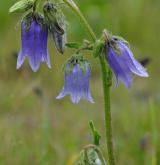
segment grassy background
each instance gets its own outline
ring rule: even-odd
[[[69,49],[64,56],[60,55],[55,51],[53,43],[49,37],[49,50],[52,61],[52,70],[49,70],[43,63],[38,73],[33,73],[26,62],[21,70],[16,71],[16,55],[20,48],[20,23],[21,15],[8,15],[8,9],[16,0],[1,0],[0,3],[0,164],[9,165],[48,165],[52,164],[61,165],[71,165],[73,160],[83,147],[91,142],[91,139],[88,121],[92,119],[102,134],[101,147],[106,158],[104,129],[103,97],[101,87],[100,67],[97,60],[90,58],[90,54],[85,54],[92,64],[91,89],[96,104],[90,104],[84,101],[77,105],[73,105],[70,101],[68,97],[62,100],[55,99],[63,84],[63,79],[62,66],[66,60],[72,53]],[[158,140],[160,137],[159,131],[160,127],[160,122],[159,118],[160,112],[160,90],[159,86],[160,60],[159,54],[160,34],[159,30],[160,24],[159,16],[160,14],[160,0],[155,0],[75,0],[79,5],[98,36],[100,36],[103,28],[106,28],[115,34],[120,35],[129,41],[136,57],[139,58],[148,57],[152,60],[147,67],[150,77],[146,79],[135,77],[131,90],[126,89],[120,84],[117,90],[112,87],[112,107],[113,129],[115,151],[118,165],[153,165],[160,164],[160,144]],[[69,23],[68,30],[68,41],[82,41],[83,37],[90,39],[81,25],[71,11],[66,8],[64,10]],[[156,159],[157,163],[153,164]]]

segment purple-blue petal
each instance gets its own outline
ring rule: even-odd
[[[23,52],[21,51],[23,50],[20,50],[17,61],[17,67],[15,68],[19,69],[23,64],[25,59],[25,56]]]
[[[118,80],[121,80],[124,85],[129,88],[131,86],[132,82],[132,77],[131,72],[129,68],[126,64],[126,60],[125,62],[121,57],[122,56],[117,55],[112,48],[109,48],[108,57],[108,62],[114,73],[116,77],[116,87],[118,84]]]
[[[57,49],[57,51],[63,54],[64,52],[66,40],[66,34],[64,34],[62,35],[57,33],[56,31],[52,30],[52,37],[54,41],[56,49]]]
[[[122,56],[122,58],[126,61],[128,66],[133,73],[138,75],[139,76],[143,77],[147,77],[149,76],[147,72],[143,66],[134,58],[133,54],[129,48],[126,44],[120,41],[119,40],[118,44],[121,50]]]

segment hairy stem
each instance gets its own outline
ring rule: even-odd
[[[99,56],[99,60],[101,65],[102,78],[103,84],[104,102],[105,118],[106,137],[107,147],[108,154],[109,160],[109,164],[111,165],[115,165],[114,153],[113,152],[112,134],[111,116],[110,105],[110,92],[111,80],[112,78],[110,69],[106,65],[105,61],[102,56]],[[88,31],[94,42],[97,40],[96,36],[89,24],[85,18],[80,10],[74,2],[73,0],[63,0],[75,13],[80,19],[82,23],[86,29]]]
[[[105,121],[106,133],[106,137],[108,153],[109,161],[110,165],[115,165],[114,153],[113,149],[112,134],[112,125],[111,116],[110,99],[110,89],[112,77],[112,73],[110,69],[108,68],[110,67],[106,67],[106,64],[103,58],[101,57],[100,59],[102,75],[103,84],[104,100],[105,116]]]

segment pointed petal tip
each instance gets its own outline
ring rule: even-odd
[[[19,70],[20,68],[20,66],[16,66],[16,70]]]
[[[74,104],[78,104],[80,102],[75,100],[73,100],[75,101],[71,100],[72,103]]]
[[[66,96],[66,94],[63,89],[56,98],[57,99],[61,99]]]
[[[36,67],[31,66],[31,68],[33,72],[37,72],[39,68],[39,67],[40,66]]]
[[[94,104],[95,102],[93,100],[89,100],[90,103]]]
[[[141,74],[133,72],[135,74],[141,77],[142,77],[146,78],[149,77],[149,75],[147,71],[145,70],[144,69],[142,73],[141,71]]]
[[[47,63],[48,68],[51,69],[52,69],[52,67],[50,63]]]
[[[63,97],[59,95],[55,98],[58,100],[63,98]]]
[[[124,86],[129,89],[130,87],[131,89],[132,83],[132,78],[128,79],[124,79],[120,78],[121,81]]]
[[[16,69],[18,69],[23,65],[25,58],[25,56],[23,52],[22,51],[21,49],[18,55],[16,67]]]
[[[37,72],[39,69],[40,65],[40,61],[36,62],[31,60],[33,59],[29,58],[29,64],[33,72]]]
[[[45,55],[45,59],[42,55],[42,61],[46,63],[49,69],[51,69],[52,68],[50,58],[50,56],[47,50],[47,54]]]
[[[88,101],[93,104],[95,103],[91,95],[90,97],[86,99]]]
[[[79,103],[81,99],[73,100],[71,98],[71,102],[74,104],[78,104]],[[95,103],[93,100],[89,99],[89,101],[87,98],[87,101],[93,104]]]
[[[74,104],[78,104],[80,102],[80,98],[72,96],[71,97],[71,102]]]
[[[147,71],[144,72],[142,77],[147,77],[145,78],[149,77],[149,75]]]
[[[19,65],[17,62],[16,69],[19,70],[22,65],[23,64]]]

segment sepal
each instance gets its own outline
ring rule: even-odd
[[[64,65],[63,69],[66,69],[67,73],[69,74],[73,69],[75,65],[79,64],[80,68],[85,75],[86,73],[86,68],[87,70],[86,66],[86,62],[88,64],[90,63],[80,54],[76,54],[74,55],[68,60],[67,61]]]
[[[123,37],[119,36],[113,36],[113,40],[118,41],[120,41],[127,45],[129,48],[130,46],[129,42],[124,39]]]
[[[69,48],[80,49],[78,48],[82,47],[83,44],[74,42],[69,42],[64,45]]]
[[[105,49],[108,49],[108,47],[111,47],[114,51],[116,53],[119,55],[121,55],[121,53],[122,53],[120,48],[118,42],[122,42],[123,43],[129,47],[129,43],[123,38],[119,36],[112,35],[111,33],[106,30],[103,31],[103,36],[106,44]]]
[[[35,12],[31,12],[29,13],[25,16],[24,16],[23,20],[25,24],[25,31],[27,32],[30,27],[33,20],[34,19],[38,24],[42,26],[42,28],[43,28],[45,24],[44,17],[39,13]]]
[[[99,56],[99,54],[100,56],[102,52],[103,52],[105,44],[105,41],[101,39],[100,39],[96,41],[93,48],[93,55],[95,58]]]

